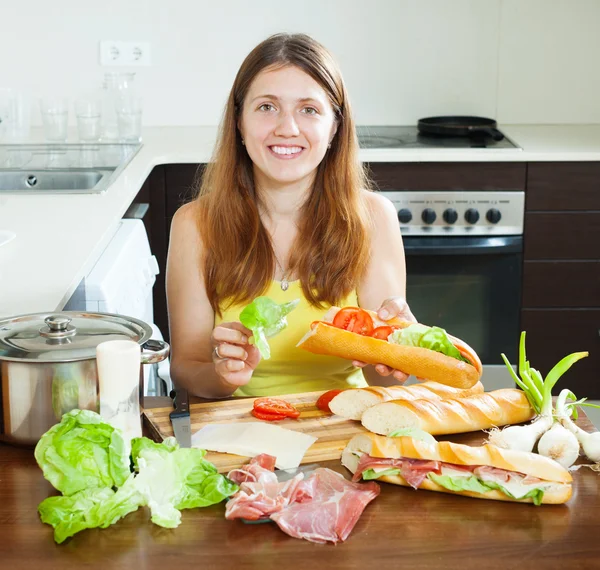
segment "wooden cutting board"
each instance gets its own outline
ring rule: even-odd
[[[339,459],[345,446],[353,436],[367,431],[359,422],[348,420],[320,410],[316,408],[316,401],[323,391],[288,395],[281,398],[294,405],[300,412],[300,416],[297,420],[289,419],[273,422],[277,426],[309,434],[318,439],[305,453],[302,463],[309,463]],[[214,423],[258,422],[251,414],[255,398],[240,398],[224,401],[190,404],[192,435],[207,424]],[[148,409],[144,410],[144,421],[153,439],[159,442],[174,434],[169,416],[173,407]],[[226,472],[248,462],[249,458],[235,455],[215,452],[207,452],[206,459],[214,464],[220,472]]]

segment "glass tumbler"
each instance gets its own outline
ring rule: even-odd
[[[68,99],[64,97],[45,97],[40,102],[41,111],[44,128],[45,137],[48,142],[65,142],[67,138],[68,112]]]
[[[79,138],[80,142],[96,142],[100,140],[101,136],[101,127],[102,109],[101,100],[94,98],[81,98],[75,101],[75,109]]]
[[[142,107],[142,99],[138,97],[129,94],[118,98],[116,108],[119,137],[120,141],[128,143],[136,143],[141,141]]]

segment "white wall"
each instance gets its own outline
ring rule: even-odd
[[[152,67],[137,69],[136,83],[145,98],[145,125],[217,125],[226,96],[240,63],[251,48],[270,34],[278,31],[307,32],[326,45],[340,61],[352,98],[358,123],[364,124],[413,124],[420,117],[433,114],[470,113],[496,117],[501,123],[600,123],[600,0],[303,0],[299,2],[270,2],[235,0],[95,0],[3,0],[0,40],[0,87],[24,88],[34,95],[57,90],[73,98],[77,93],[100,86],[105,69],[98,64],[98,43],[100,39],[150,41],[152,48]],[[40,122],[36,107],[33,122]]]

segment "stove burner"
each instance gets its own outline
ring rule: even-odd
[[[458,136],[428,135],[420,134],[417,127],[407,126],[358,126],[357,131],[360,147],[366,149],[396,149],[400,148],[409,149],[429,148],[444,149],[466,149],[471,148],[520,149],[506,137],[498,142],[481,132],[468,137]]]

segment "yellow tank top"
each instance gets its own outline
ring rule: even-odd
[[[315,308],[305,299],[299,281],[290,282],[287,292],[282,290],[279,281],[273,281],[265,294],[279,304],[297,299],[301,299],[299,305],[287,316],[288,326],[280,333],[269,339],[272,357],[268,360],[261,360],[254,372],[250,382],[236,391],[234,396],[274,396],[295,393],[353,387],[362,387],[367,385],[361,370],[353,367],[349,361],[335,357],[313,354],[295,346],[309,329],[312,322],[322,318],[326,309]],[[215,326],[222,322],[239,321],[239,315],[245,305],[233,305],[222,311],[222,317],[215,316]],[[358,306],[357,294],[354,292],[342,302],[340,306]]]

